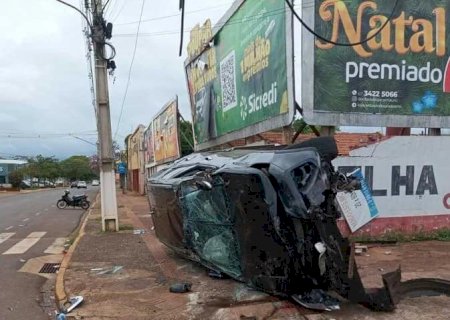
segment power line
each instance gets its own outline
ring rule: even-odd
[[[283,6],[283,8],[276,9],[268,11],[264,14],[250,15],[245,18],[241,19],[236,19],[231,21],[227,21],[223,23],[214,25],[214,28],[221,28],[227,26],[239,24],[246,23],[250,21],[256,21],[264,18],[271,17],[278,15],[285,14],[287,9]],[[140,33],[139,36],[163,36],[168,35],[179,34],[180,30],[166,30],[164,31],[160,31],[148,33]],[[128,37],[135,36],[135,34],[115,34],[115,37]],[[186,33],[190,33],[194,26],[188,30],[184,31]]]
[[[169,15],[156,17],[152,18],[144,19],[140,22],[142,23],[167,19],[175,17],[179,17],[182,15],[179,13],[175,14],[173,14]],[[221,5],[210,7],[200,9],[196,10],[188,11],[184,14],[190,14],[199,12],[212,10],[226,6],[227,6],[233,2],[228,2]],[[133,22],[129,22],[114,24],[117,26],[127,25],[134,24],[138,23],[140,21],[131,21]]]
[[[122,5],[120,9],[117,14],[116,14],[114,18],[111,18],[111,21],[114,22],[115,22],[118,17],[119,17],[122,12],[124,8],[126,3],[127,3],[126,0],[124,0]]]
[[[98,131],[94,130],[90,130],[74,132],[46,132],[26,131],[18,131],[0,130],[0,135],[8,135],[6,134],[13,135],[32,135],[53,136],[57,136],[74,135],[72,134],[81,135],[96,135]]]
[[[134,62],[137,49],[137,45],[139,37],[139,32],[141,23],[139,21],[136,33],[136,37],[134,47],[132,59],[130,65],[126,86],[126,87],[120,111],[119,118],[117,124],[116,129],[113,140],[115,140],[120,126],[120,124],[122,117],[124,106],[126,99],[130,81],[131,77],[132,67]],[[142,3],[140,15],[140,20],[142,19],[143,11],[145,3],[145,0],[142,0]]]
[[[317,38],[327,43],[333,44],[333,45],[350,47],[364,44],[378,36],[387,25],[389,23],[390,23],[396,10],[399,0],[396,0],[392,10],[390,16],[374,34],[365,40],[354,43],[342,43],[327,39],[324,37],[316,33],[311,27],[307,25],[297,13],[292,5],[290,0],[285,0],[285,2],[289,7],[293,14],[306,30],[312,34]]]

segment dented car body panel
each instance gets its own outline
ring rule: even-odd
[[[166,245],[186,257],[202,264],[209,269],[220,272],[270,294],[293,298],[300,303],[313,290],[334,291],[345,298],[377,310],[392,310],[395,306],[387,288],[395,287],[396,283],[389,283],[383,288],[366,292],[361,282],[352,254],[349,241],[341,236],[336,221],[341,215],[335,203],[336,190],[348,182],[332,168],[331,161],[337,154],[336,144],[332,138],[319,138],[302,144],[285,148],[261,150],[241,149],[209,153],[197,153],[181,159],[148,180],[148,193],[157,237]]]

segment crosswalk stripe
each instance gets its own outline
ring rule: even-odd
[[[65,238],[56,238],[54,242],[44,251],[44,253],[51,254],[58,254],[62,252],[64,250]]]
[[[0,233],[0,244],[4,242],[14,235],[16,233]]]
[[[47,232],[31,232],[27,237],[16,244],[8,250],[7,251],[3,253],[3,255],[16,254],[20,254],[24,253],[40,240],[46,233]]]

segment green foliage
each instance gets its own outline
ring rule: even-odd
[[[194,143],[192,127],[192,123],[188,121],[181,120],[180,123],[180,131],[181,151],[181,155],[184,156],[189,154],[193,152],[195,150],[193,149]]]
[[[34,158],[28,158],[28,165],[24,168],[22,172],[23,174],[31,177],[35,177],[39,179],[50,180],[54,180],[60,176],[60,171],[59,162],[56,158],[52,157],[46,157],[39,155]]]
[[[391,232],[386,233],[380,236],[372,236],[364,235],[352,237],[352,242],[366,242],[389,241],[403,242],[418,241],[429,241],[433,240],[444,241],[450,241],[450,229],[446,228],[444,228],[434,231],[424,232],[426,231],[419,231],[411,233]]]
[[[15,188],[19,188],[23,179],[23,173],[21,169],[10,172],[8,177],[9,179],[10,184]]]
[[[90,166],[90,161],[89,157],[83,156],[73,156],[60,162],[61,170],[61,175],[66,178],[70,180],[90,180],[96,176]]]
[[[303,118],[301,118],[294,120],[294,122],[292,123],[292,127],[296,133],[300,128],[303,128],[301,133],[306,134],[314,132],[312,131],[311,127],[306,124]]]

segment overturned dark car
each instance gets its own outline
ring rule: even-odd
[[[166,169],[152,176],[148,181],[149,198],[156,234],[163,243],[185,257],[197,261],[212,271],[225,274],[248,285],[271,294],[291,298],[301,305],[315,309],[332,310],[339,308],[337,299],[328,294],[331,290],[344,298],[375,310],[392,311],[404,290],[400,281],[400,270],[383,275],[384,287],[367,290],[363,287],[352,255],[353,251],[347,238],[343,238],[335,222],[341,215],[335,201],[337,191],[358,188],[356,180],[335,171],[330,161],[338,155],[334,138],[322,137],[287,147],[268,147],[256,149],[235,149],[211,153],[197,153],[180,159]],[[434,284],[432,280],[426,281],[426,288],[433,289]]]

